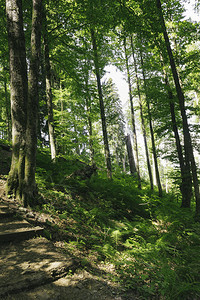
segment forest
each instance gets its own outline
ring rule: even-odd
[[[67,251],[78,256],[84,268],[90,269],[92,265],[113,265],[115,270],[106,276],[122,287],[125,294],[134,291],[135,298],[128,296],[119,299],[200,299],[199,261],[200,245],[200,194],[199,187],[200,165],[200,101],[200,24],[189,17],[185,9],[186,0],[25,0],[0,0],[0,144],[12,149],[12,156],[7,161],[9,172],[2,175],[6,182],[6,193],[8,198],[16,199],[22,206],[46,213],[60,221],[46,229],[46,235],[50,240],[61,236],[65,238]],[[126,83],[128,90],[127,99],[122,99],[108,69],[116,69],[119,77],[124,76],[120,89]],[[200,0],[195,0],[193,9],[199,16]]]

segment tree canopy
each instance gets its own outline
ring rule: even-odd
[[[171,0],[166,2],[157,0],[151,1],[110,0],[44,1],[38,11],[42,14],[36,19],[38,0],[25,2],[12,0],[1,3],[0,67],[1,72],[0,81],[1,106],[0,117],[1,138],[10,141],[12,137],[13,154],[17,135],[21,137],[17,148],[24,148],[24,159],[17,155],[12,162],[8,183],[8,191],[22,197],[25,183],[30,175],[27,169],[31,162],[31,156],[38,148],[50,148],[52,160],[60,156],[76,155],[78,159],[107,169],[108,177],[112,178],[112,172],[129,172],[129,162],[126,148],[127,134],[131,136],[133,158],[136,168],[132,175],[140,180],[140,173],[146,177],[148,173],[152,190],[155,183],[158,187],[160,197],[167,181],[168,189],[179,185],[183,200],[182,206],[190,206],[193,184],[196,203],[196,214],[200,213],[198,180],[199,156],[198,138],[199,134],[199,81],[200,75],[198,66],[199,58],[199,23],[193,21],[189,18],[184,18],[184,1]],[[120,98],[115,85],[106,73],[106,66],[115,65],[120,71],[125,72],[129,90],[130,105],[123,110],[124,100]],[[21,72],[12,58],[15,51],[23,63]],[[14,175],[13,171],[16,167],[16,158],[22,161],[21,172]],[[17,4],[20,8],[20,14],[14,16],[8,11]],[[25,99],[13,100],[18,90],[25,91]],[[21,33],[17,33],[14,22],[17,17],[19,21]],[[22,80],[12,84],[15,75],[26,76]],[[24,35],[24,46],[18,44],[19,34]],[[19,113],[13,106],[21,107]],[[184,189],[186,185],[190,187],[187,193]],[[9,76],[8,61],[10,61],[10,80]],[[31,168],[35,171],[35,161]],[[195,1],[198,10],[199,1]],[[22,175],[22,185],[19,181]],[[11,107],[9,102],[11,94]],[[17,115],[20,114],[19,123]]]

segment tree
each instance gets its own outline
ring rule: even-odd
[[[189,161],[184,158],[180,139],[176,118],[175,110],[174,97],[169,81],[166,71],[163,64],[163,71],[166,88],[168,94],[170,110],[171,118],[172,122],[172,126],[174,134],[179,162],[181,173],[181,183],[180,188],[182,196],[182,207],[190,207],[192,194],[192,181],[190,169],[190,165]],[[162,58],[161,61],[162,63]]]
[[[42,0],[33,0],[32,17],[31,45],[31,52],[28,83],[28,98],[27,113],[26,136],[26,142],[25,165],[24,175],[23,198],[23,202],[25,206],[30,205],[32,206],[37,204],[37,188],[35,180],[36,164],[37,137],[38,114],[39,94],[38,88],[39,74],[40,51],[41,47],[41,33],[42,13],[41,15],[42,7]]]
[[[51,156],[52,160],[55,161],[56,157],[56,146],[55,142],[54,125],[53,109],[52,96],[53,98],[52,91],[52,87],[51,68],[49,54],[49,46],[48,37],[47,24],[45,8],[43,9],[44,15],[43,13],[44,24],[43,28],[44,48],[45,65],[46,85],[46,100],[47,104],[48,120],[49,141],[50,142]]]
[[[136,157],[136,165],[138,180],[138,187],[141,188],[140,167],[139,169],[139,158],[138,147],[136,130],[135,121],[135,115],[133,103],[132,88],[131,83],[131,79],[130,74],[128,57],[126,43],[126,36],[124,39],[124,45],[125,57],[126,65],[127,77],[129,88],[129,96],[131,111],[131,118],[133,134],[134,138],[134,142]]]
[[[196,201],[196,214],[199,215],[200,213],[200,201],[199,186],[198,181],[196,164],[194,156],[193,150],[190,133],[187,118],[185,106],[185,99],[184,94],[181,87],[179,78],[177,70],[172,51],[164,20],[162,12],[162,8],[160,0],[157,0],[157,4],[158,12],[160,19],[161,26],[169,58],[172,73],[179,103],[182,119],[184,138],[184,144],[185,156],[189,158],[191,165],[195,195]]]
[[[117,168],[118,170],[122,170],[123,161],[124,155],[124,150],[125,146],[124,139],[125,134],[124,129],[125,122],[122,107],[121,101],[119,97],[118,92],[115,85],[110,77],[107,81],[103,82],[102,86],[105,106],[105,112],[107,123],[108,140],[110,147],[113,168]]]
[[[137,170],[135,164],[135,159],[134,161],[132,146],[131,141],[130,134],[128,134],[125,139],[126,143],[127,150],[129,163],[130,172],[134,177],[137,173]]]
[[[7,192],[24,201],[24,206],[36,204],[35,163],[36,149],[37,131],[36,127],[37,123],[38,93],[37,85],[38,83],[38,60],[40,44],[40,29],[41,19],[40,14],[41,8],[41,0],[33,0],[33,13],[32,24],[31,47],[30,71],[29,82],[29,91],[28,88],[28,83],[26,59],[25,38],[23,28],[23,22],[22,1],[12,0],[8,0],[6,3],[6,9],[9,47],[10,67],[11,91],[11,105],[12,127],[12,148],[13,146],[11,167],[7,182]]]
[[[11,96],[11,106],[12,128],[12,148],[13,146],[11,167],[7,182],[7,192],[13,194],[17,197],[22,198],[24,174],[25,153],[26,137],[27,108],[28,96],[28,84],[26,60],[25,39],[24,37],[23,26],[22,1],[12,0],[6,0],[6,7],[7,23],[8,33],[9,53],[10,61],[10,74]]]
[[[148,117],[150,132],[151,135],[152,149],[154,160],[155,170],[156,178],[159,194],[159,195],[161,198],[163,193],[162,189],[162,185],[161,184],[159,171],[158,164],[157,154],[155,140],[153,126],[152,121],[152,117],[151,112],[150,103],[147,86],[146,83],[146,76],[144,67],[143,56],[142,50],[140,48],[140,55],[142,71],[144,86],[145,94],[146,98],[146,102],[148,114]]]
[[[99,63],[97,46],[96,41],[95,33],[94,29],[91,29],[91,39],[93,47],[94,59],[95,70],[97,82],[98,92],[100,108],[101,115],[102,127],[104,143],[105,154],[107,169],[107,174],[108,178],[112,179],[112,169],[111,164],[110,151],[108,141],[107,130],[107,126],[106,122],[104,105],[102,89],[101,84],[100,76]]]
[[[151,167],[149,155],[149,152],[147,142],[147,135],[145,125],[144,115],[143,110],[142,99],[141,95],[139,79],[138,74],[137,63],[135,55],[134,47],[133,42],[133,38],[131,35],[131,46],[133,58],[135,74],[136,79],[137,91],[139,100],[140,114],[142,126],[143,137],[144,141],[146,158],[148,171],[150,183],[151,188],[153,191],[153,179]]]

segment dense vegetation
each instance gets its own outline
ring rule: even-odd
[[[0,139],[12,147],[12,159],[6,187],[7,194],[22,204],[50,214],[55,219],[54,223],[47,224],[46,233],[48,238],[63,240],[65,250],[81,257],[83,267],[90,268],[101,265],[113,267],[112,278],[127,289],[133,289],[144,298],[189,299],[200,297],[199,284],[199,229],[200,207],[199,178],[199,97],[200,93],[199,48],[200,24],[184,17],[184,1],[170,0],[166,1],[154,0],[45,0],[0,0],[0,101]],[[111,65],[123,72],[129,88],[128,99],[120,99],[116,86],[105,71]],[[195,9],[198,14],[199,0],[195,0]]]
[[[115,282],[127,295],[134,295],[141,299],[197,299],[200,295],[199,283],[200,223],[194,221],[193,216],[195,209],[180,208],[181,198],[171,193],[164,194],[162,199],[158,197],[157,192],[152,192],[147,182],[142,181],[142,190],[138,189],[137,182],[130,175],[117,173],[113,176],[112,183],[107,179],[104,173],[100,172],[89,179],[82,178],[80,174],[73,177],[70,175],[83,168],[83,163],[74,158],[66,159],[60,157],[54,165],[50,161],[50,155],[43,152],[38,155],[37,180],[39,184],[40,194],[45,198],[45,204],[39,210],[52,216],[53,222],[46,222],[46,236],[50,239],[62,242],[63,249],[81,262],[81,267]]]
[[[0,90],[1,94],[1,137],[12,141],[13,153],[12,162],[7,184],[7,192],[22,200],[25,206],[37,204],[37,189],[35,179],[36,155],[37,145],[50,148],[52,161],[59,155],[76,155],[85,161],[106,169],[108,178],[116,171],[130,171],[132,175],[138,179],[138,187],[141,187],[142,177],[148,177],[152,191],[156,183],[158,187],[158,195],[162,196],[165,185],[167,190],[174,188],[174,183],[179,186],[182,197],[182,207],[190,207],[193,194],[196,204],[196,215],[200,215],[200,201],[198,177],[199,150],[198,146],[199,90],[199,24],[189,19],[184,18],[184,1],[168,1],[163,3],[159,0],[151,1],[111,1],[107,0],[91,1],[53,1],[30,0],[25,3],[9,0],[0,2],[2,7],[0,60],[1,70]],[[112,65],[124,72],[129,88],[129,104],[124,112],[116,87],[111,79],[104,79],[106,67]],[[200,1],[195,1],[197,11]]]

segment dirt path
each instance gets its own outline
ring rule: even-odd
[[[17,243],[13,242],[4,245],[0,245],[0,290],[5,291],[7,287],[8,294],[2,293],[0,299],[11,300],[15,300],[37,299],[44,300],[48,299],[54,300],[56,299],[65,300],[129,300],[140,299],[133,294],[125,294],[118,284],[114,283],[97,267],[96,271],[91,272],[79,266],[78,262],[73,262],[73,260],[65,254],[58,248],[59,243],[54,243],[42,237],[28,240]],[[0,178],[0,198],[11,207],[21,213],[22,217],[29,217],[34,221],[41,220],[47,217],[21,208],[13,201],[6,198],[5,191],[5,179]]]
[[[16,299],[16,300],[37,299],[44,300],[48,299],[55,300],[53,299],[80,300],[117,300],[128,299],[120,295],[119,291],[111,286],[100,278],[89,273],[87,271],[79,270],[75,274],[71,276],[67,276],[60,279],[49,284],[41,286],[37,288],[24,292],[14,295],[16,296],[11,295],[3,299],[9,300]],[[133,299],[135,298],[128,298]]]

